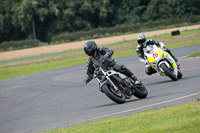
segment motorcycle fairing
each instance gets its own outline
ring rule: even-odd
[[[173,73],[177,76],[178,75],[177,66],[176,62],[175,61],[169,54],[169,53],[166,52],[159,48],[158,48],[154,45],[152,46],[150,46],[150,48],[146,50],[144,51],[146,51],[145,54],[149,63],[149,64],[153,69],[157,70],[160,74],[160,75],[164,76],[165,75],[162,70],[159,69],[159,66],[163,63],[165,63],[168,68],[171,68],[170,64],[171,64],[173,69]]]

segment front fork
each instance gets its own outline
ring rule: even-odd
[[[116,86],[106,74],[106,79],[106,80],[102,82],[96,77],[96,78],[99,83],[99,88],[101,92],[102,90],[101,89],[103,85],[108,84],[112,86],[113,86],[115,91],[118,91],[118,88]],[[106,73],[103,74],[105,75]]]

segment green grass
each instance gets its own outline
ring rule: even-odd
[[[2,80],[16,77],[20,76],[34,73],[48,70],[65,67],[76,65],[85,64],[87,60],[88,57],[80,57],[82,58],[77,58],[69,59],[54,61],[49,62],[41,63],[26,65],[11,67],[0,68],[0,80]],[[173,48],[198,44],[200,43],[200,39],[196,39],[198,40],[192,40],[184,42],[171,44],[167,45],[168,48]],[[136,50],[134,49],[129,49],[131,50],[121,51],[116,51],[113,56],[114,58],[118,58],[123,57],[134,55],[136,54]]]
[[[0,68],[0,80],[2,80],[12,78],[29,74],[45,71],[58,68],[66,67],[70,66],[83,64],[86,63],[87,57],[81,57],[83,58],[78,58],[62,60],[48,62],[42,63],[33,64],[29,65],[25,65],[12,67],[8,67]]]
[[[187,56],[186,58],[195,57],[200,57],[200,51],[196,52],[192,54]]]
[[[168,49],[169,48],[174,48],[187,46],[196,44],[200,44],[200,39],[197,39],[193,40],[189,40],[184,42],[172,43],[166,45]]]
[[[199,133],[200,131],[200,101],[189,103],[186,104],[169,107],[157,110],[147,111],[142,112],[133,114],[127,116],[115,117],[105,119],[92,122],[88,122],[78,125],[71,127],[57,129],[45,132],[46,133]]]

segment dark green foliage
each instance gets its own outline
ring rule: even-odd
[[[12,41],[0,43],[0,51],[6,51],[16,49],[14,50],[18,49],[27,48],[35,47],[39,46],[40,42],[39,40],[23,40],[21,41]]]
[[[165,23],[170,23],[172,19],[178,23],[179,21],[184,22],[182,20],[189,17],[198,16],[191,20],[195,21],[193,22],[199,21],[200,12],[199,8],[200,2],[199,0],[127,0],[0,0],[0,43],[5,41],[29,39],[37,39],[46,42],[66,42],[70,41],[79,40],[86,38],[100,37],[109,34],[128,32],[132,30],[136,31],[141,30],[146,28],[140,26],[140,25],[149,27],[150,23],[156,26],[157,23],[162,22],[162,26]]]

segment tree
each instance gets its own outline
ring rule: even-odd
[[[24,34],[15,24],[12,24],[13,19],[12,17],[14,13],[13,12],[12,8],[15,7],[16,3],[21,0],[0,0],[0,43],[4,41],[15,40],[17,40],[23,38]]]
[[[182,17],[186,17],[191,16],[200,15],[199,4],[200,6],[200,0],[135,0],[0,0],[0,43],[4,41],[28,39],[32,38],[37,39],[44,41],[50,41],[53,36],[64,32],[73,33],[71,32],[85,31],[94,29],[99,28],[111,27],[119,25],[127,25],[125,26],[133,25],[137,23],[140,23],[164,20],[172,18],[177,19]]]
[[[164,19],[171,18],[173,14],[174,17],[172,6],[171,8],[171,0],[151,0],[151,1],[148,6],[147,9],[144,14],[143,17],[145,21],[155,21],[160,19]]]
[[[200,11],[199,7],[200,5],[200,1],[198,0],[189,0],[191,1],[185,0],[172,0],[172,6],[174,10],[174,14],[175,14],[180,17],[186,16],[184,17],[187,17],[193,15],[200,15]]]
[[[36,39],[36,22],[39,21],[43,22],[45,17],[48,13],[48,11],[44,5],[47,2],[44,0],[22,0],[22,2],[21,3],[17,3],[19,4],[13,8],[14,10],[14,23],[18,23],[22,28],[22,30],[27,31],[27,33],[31,26],[32,27],[33,39]]]

